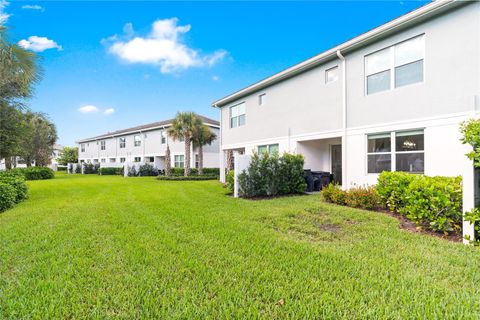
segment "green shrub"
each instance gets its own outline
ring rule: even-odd
[[[406,202],[404,207],[399,208],[399,212],[408,218],[424,228],[445,233],[452,232],[457,232],[461,230],[462,216],[462,188],[461,177],[439,177],[417,176],[409,185],[406,191]]]
[[[138,175],[141,176],[157,176],[158,174],[158,170],[152,165],[148,163],[146,163],[144,164],[139,166]]]
[[[213,176],[211,175],[219,176],[220,174],[220,169],[218,168],[203,168],[203,174]],[[183,176],[184,174],[184,168],[171,168],[171,175],[174,176]],[[198,175],[198,169],[196,168],[191,168],[191,172],[190,175]]]
[[[474,208],[473,210],[465,213],[464,217],[466,221],[468,221],[474,225],[474,235],[475,239],[472,241],[467,235],[466,239],[471,241],[474,245],[480,245],[480,208]]]
[[[176,181],[192,181],[211,180],[218,180],[219,178],[218,176],[214,175],[195,175],[184,177],[186,176],[166,176],[160,175],[156,178],[159,180]]]
[[[75,168],[75,172],[76,174],[80,174],[81,172],[81,167],[83,164],[79,165],[78,164]]]
[[[45,167],[29,167],[25,168],[16,168],[8,171],[11,172],[18,173],[23,175],[24,176],[26,180],[36,180],[53,179],[54,177],[54,172],[52,169]]]
[[[94,163],[83,163],[83,174],[97,174],[100,168],[100,166],[98,163],[92,164]]]
[[[7,183],[3,182],[0,182],[0,212],[4,211],[14,206],[16,202],[17,192],[16,194],[15,188],[11,185]]]
[[[138,176],[138,173],[135,166],[134,165],[130,167],[129,165],[127,168],[127,176],[129,177],[133,177]]]
[[[226,176],[226,186],[232,194],[234,191],[234,170],[229,170]]]
[[[345,204],[350,207],[359,208],[369,210],[377,209],[380,205],[380,199],[376,190],[375,187],[369,186],[371,187],[357,187],[351,188],[346,191],[345,200]]]
[[[325,201],[336,204],[341,205],[345,205],[346,203],[346,191],[342,190],[338,185],[332,183],[322,188],[321,193]]]
[[[381,202],[383,206],[391,211],[395,211],[405,206],[407,193],[406,194],[407,189],[410,184],[417,176],[417,175],[400,172],[390,172],[384,171],[379,175],[378,182],[376,188]]]
[[[304,172],[303,170],[304,160],[302,155],[295,155],[286,153],[281,156],[277,154],[269,155],[268,153],[260,154],[253,154],[248,168],[238,175],[239,189],[241,196],[249,198],[251,197],[274,196],[299,193],[303,193],[306,186],[304,179]]]
[[[123,177],[123,167],[103,167],[98,170],[99,175],[122,175]]]
[[[220,169],[218,168],[203,168],[203,174],[206,175],[211,175],[220,176]]]
[[[25,181],[25,178],[21,175],[10,175],[6,174],[4,175],[0,175],[0,181],[1,183],[5,183],[10,185],[14,188],[15,192],[15,202],[17,203],[26,199],[27,199],[28,195],[28,187]]]
[[[67,166],[57,166],[57,171],[64,172],[68,171],[67,170]]]

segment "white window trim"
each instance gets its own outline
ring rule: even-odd
[[[133,139],[134,141],[134,147],[141,147],[142,141],[141,135],[139,133],[138,135],[134,135]],[[136,137],[140,138],[138,139],[140,140],[136,140]],[[139,143],[139,145],[135,145],[137,144],[138,141]]]
[[[229,116],[229,128],[231,129],[238,128],[246,125],[246,102],[244,101],[241,102],[231,106],[228,108]],[[244,104],[245,104],[245,113],[241,114],[239,114],[236,116],[237,120],[237,124],[234,128],[232,125],[232,121],[231,120],[235,117],[232,117],[232,109],[241,105]],[[239,125],[239,118],[241,115],[245,115],[245,124],[241,125]]]
[[[394,143],[392,136],[395,132],[379,132],[377,133],[369,133],[365,135],[365,149],[366,153],[365,164],[365,171],[367,175],[378,175],[381,173],[370,173],[368,170],[368,156],[371,155],[390,155],[391,161],[391,169],[394,168],[392,164],[393,164],[394,152],[395,148]],[[368,152],[368,137],[370,136],[381,135],[383,134],[390,134],[390,151],[388,152]]]
[[[174,154],[172,159],[173,161],[173,167],[176,168],[183,168],[184,170],[185,166],[185,155],[183,154]],[[177,162],[175,158],[178,156],[183,156],[183,161],[180,162],[183,162],[183,167],[177,167],[176,164]]]
[[[325,84],[328,84],[336,82],[339,80],[339,66],[337,65],[335,65],[330,67],[326,69],[325,70]],[[329,72],[335,70],[333,69],[337,69],[337,78],[336,80],[328,81],[328,74]]]
[[[404,40],[397,42],[393,44],[374,51],[364,55],[363,59],[364,67],[364,97],[372,96],[378,94],[389,92],[393,90],[417,85],[421,85],[426,83],[426,37],[425,33],[421,33]],[[396,88],[395,85],[395,54],[394,47],[398,45],[411,40],[418,37],[423,37],[423,77],[422,81],[413,83]],[[368,94],[367,71],[367,67],[366,58],[369,56],[386,49],[389,49],[390,59],[390,63],[389,67],[390,73],[390,85],[389,89],[380,91],[374,93]],[[407,64],[411,63],[421,61],[417,60],[407,63]]]

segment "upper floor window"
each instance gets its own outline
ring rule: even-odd
[[[371,54],[365,57],[366,87],[367,95],[415,83],[422,82],[424,78],[424,36],[422,35],[411,39]]]
[[[106,148],[106,141],[104,140],[103,139],[100,143],[100,148],[101,150],[105,150]]]
[[[167,139],[167,134],[166,130],[162,130],[161,133],[161,144],[165,144]]]
[[[120,139],[119,137],[119,147],[121,148],[125,148],[126,146],[126,139],[125,137],[121,137]]]
[[[174,158],[174,167],[177,168],[184,168],[184,155],[175,155]]]
[[[337,81],[339,77],[338,72],[338,66],[335,66],[325,71],[325,83],[329,83],[332,82]]]
[[[267,99],[266,94],[264,93],[262,94],[260,94],[259,97],[259,105],[262,106],[266,105]]]
[[[81,144],[81,152],[85,152],[85,144]]]
[[[269,145],[262,145],[257,147],[257,150],[259,154],[267,153],[272,154],[277,153],[278,155],[279,149],[279,145],[277,144],[273,144]]]
[[[140,135],[135,135],[134,138],[134,146],[136,147],[141,146],[141,139]]]
[[[230,107],[230,127],[233,128],[245,125],[245,103],[242,103],[235,106]]]

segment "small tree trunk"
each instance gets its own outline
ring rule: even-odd
[[[198,171],[199,175],[203,175],[203,147],[204,146],[200,145],[198,147]]]
[[[31,167],[33,165],[31,163],[32,161],[30,157],[28,157],[25,159],[26,165],[27,167]]]
[[[167,145],[166,149],[165,160],[165,176],[170,176],[171,174],[171,159],[169,146]]]
[[[12,168],[12,161],[11,157],[6,157],[5,160],[5,165],[7,170],[13,169]]]
[[[185,135],[184,137],[185,147],[184,169],[184,176],[186,177],[190,175],[190,155],[191,143],[191,139],[189,135]]]
[[[227,150],[227,171],[233,170],[233,151],[231,150]]]

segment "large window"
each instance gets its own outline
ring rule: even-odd
[[[140,135],[134,135],[134,146],[137,147],[141,146],[141,139]]]
[[[121,148],[125,148],[126,146],[126,139],[125,137],[121,137],[120,139],[119,137],[119,147]]]
[[[424,173],[424,134],[422,129],[417,131],[399,132],[395,132],[396,146],[396,171],[401,171],[415,173]]]
[[[390,132],[385,134],[381,134],[373,135],[368,136],[367,151],[368,173],[380,173],[383,171],[391,171],[391,136]]]
[[[165,144],[167,139],[167,132],[166,130],[162,130],[161,133],[161,144]]]
[[[174,167],[177,168],[184,168],[184,155],[175,155],[174,158]]]
[[[366,87],[366,91],[367,95],[423,81],[424,75],[424,35],[419,36],[384,49],[371,54],[365,57]]]
[[[259,154],[267,153],[272,154],[277,153],[278,155],[279,149],[279,145],[277,144],[273,144],[269,145],[264,145],[258,146],[257,150]]]
[[[367,169],[368,173],[380,173],[383,171],[400,171],[414,173],[424,173],[424,130],[416,130],[414,131],[403,131],[381,134],[369,135],[367,138],[368,142],[367,149]]]
[[[81,152],[85,152],[85,144],[81,144]]]
[[[100,143],[100,148],[101,150],[105,150],[106,148],[106,141],[104,140],[103,139]]]
[[[242,103],[235,106],[230,107],[230,127],[233,128],[245,125],[245,114],[246,112],[245,107],[245,103]]]
[[[338,66],[335,66],[325,71],[325,82],[328,83],[337,81],[339,77],[338,72]]]

